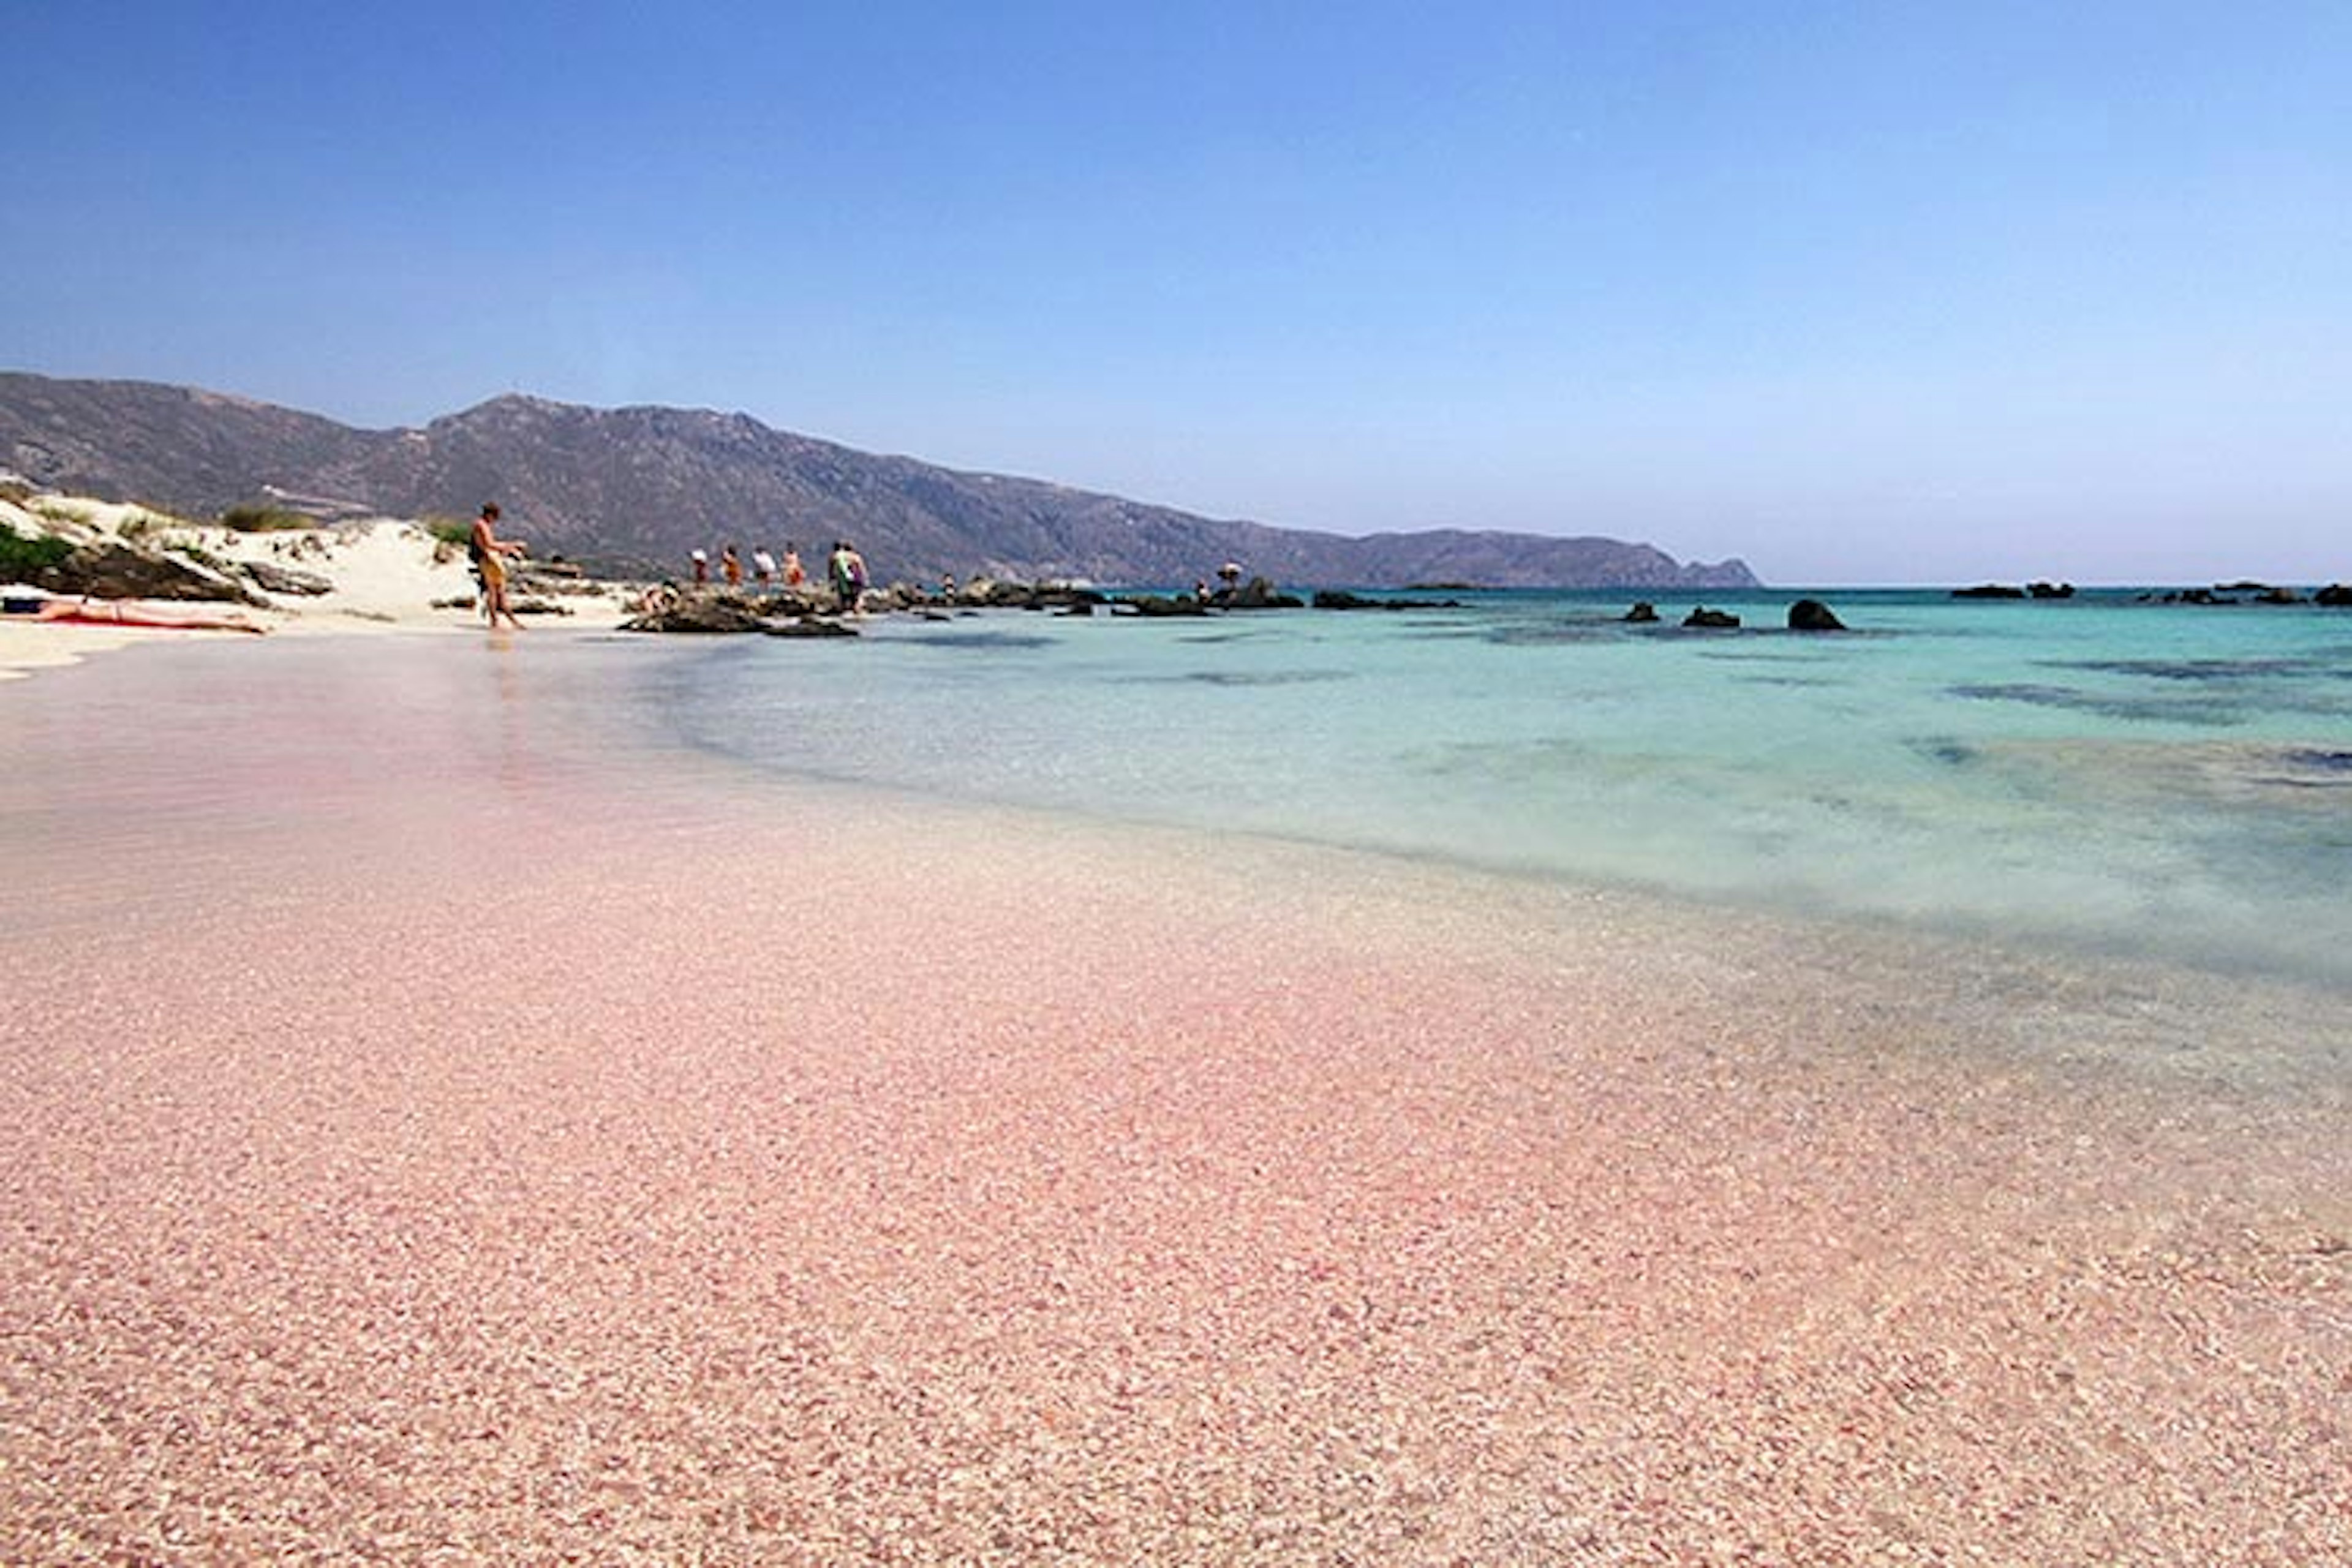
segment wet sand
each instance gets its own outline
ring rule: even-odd
[[[397,645],[337,668],[317,649],[46,673],[0,692],[0,718],[23,742],[0,789],[12,880],[0,1082],[0,1560],[25,1562],[2312,1563],[2352,1559],[2352,1158],[2327,1048],[2273,1069],[2246,1040],[2347,1038],[2342,999],[1767,921],[1280,846],[1108,830],[824,789],[598,766],[553,716],[517,717],[492,651]]]

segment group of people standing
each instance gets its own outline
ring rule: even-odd
[[[485,503],[472,526],[467,551],[482,589],[481,603],[489,626],[495,630],[501,617],[518,630],[521,626],[508,599],[508,559],[527,553],[523,541],[500,537],[497,531],[501,513],[498,503]],[[869,583],[863,555],[847,541],[835,541],[826,561],[826,579],[841,613],[856,609]],[[802,587],[808,579],[795,542],[786,541],[781,563],[764,548],[753,551],[750,572],[757,586]],[[744,561],[734,543],[722,547],[718,563],[720,579],[730,590],[741,590],[747,574]],[[694,584],[706,586],[712,582],[711,562],[707,552],[698,548],[689,553]]]
[[[764,547],[751,552],[750,573],[757,585],[802,586],[807,576],[794,542],[785,542],[782,563]],[[747,568],[737,546],[730,542],[721,549],[718,563],[719,577],[729,588],[740,589],[745,580]],[[689,552],[693,582],[698,585],[709,584],[712,580],[712,563],[707,551],[698,548]]]
[[[835,595],[838,607],[845,612],[856,607],[868,583],[864,557],[846,541],[835,541],[826,563],[827,583]],[[749,574],[755,587],[764,588],[772,584],[790,589],[803,586],[808,579],[795,542],[787,541],[780,562],[764,548],[751,552]],[[718,578],[729,590],[741,590],[748,574],[743,558],[735,544],[723,545],[717,563]],[[699,586],[713,583],[713,565],[707,551],[698,548],[689,552],[693,582]]]

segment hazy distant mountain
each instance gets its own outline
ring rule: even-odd
[[[601,410],[509,395],[414,430],[362,431],[302,413],[192,388],[0,374],[0,466],[43,486],[205,516],[241,504],[273,504],[321,515],[470,516],[483,500],[500,500],[509,525],[540,552],[674,573],[693,547],[781,548],[787,539],[818,553],[836,536],[855,539],[880,577],[1076,578],[1117,584],[1186,584],[1230,559],[1285,584],[1374,586],[1449,582],[1500,586],[1728,587],[1755,583],[1745,563],[1683,564],[1650,546],[1606,539],[1449,531],[1352,538],[1201,516],[1032,479],[953,470],[899,457],[876,455],[767,427],[747,416],[659,407]]]

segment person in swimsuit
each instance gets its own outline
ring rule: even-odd
[[[261,635],[268,629],[246,619],[180,615],[152,610],[118,601],[96,600],[84,596],[77,600],[56,598],[43,600],[31,615],[36,621],[177,629],[228,630]]]
[[[470,547],[484,584],[486,612],[490,627],[495,630],[501,614],[515,629],[521,629],[521,624],[512,610],[507,599],[507,571],[503,556],[525,554],[525,543],[519,540],[501,540],[496,535],[495,527],[501,510],[494,501],[484,505],[473,526]]]

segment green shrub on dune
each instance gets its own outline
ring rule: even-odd
[[[255,506],[241,506],[229,509],[221,515],[221,521],[224,526],[239,532],[254,532],[306,530],[318,526],[314,520],[303,514],[281,509]]]
[[[67,540],[48,535],[27,537],[0,525],[0,579],[12,580],[58,566],[72,553],[73,546]]]

